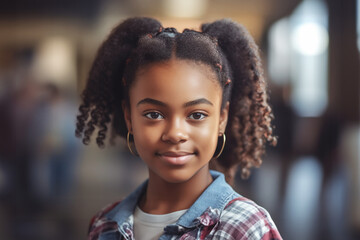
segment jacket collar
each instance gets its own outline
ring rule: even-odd
[[[182,228],[192,228],[200,224],[207,225],[211,222],[219,218],[221,212],[229,201],[239,196],[231,187],[230,185],[226,183],[224,176],[222,173],[216,171],[210,170],[210,172],[213,178],[213,182],[208,187],[195,202],[179,219],[176,224]],[[132,229],[133,219],[133,213],[141,195],[145,192],[147,186],[148,180],[142,184],[132,193],[114,208],[113,210],[106,214],[106,217],[117,222],[119,226],[125,227],[122,232]],[[171,226],[167,229],[171,232]]]

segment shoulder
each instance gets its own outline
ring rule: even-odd
[[[222,212],[220,217],[219,224],[217,229],[217,233],[220,236],[224,235],[227,239],[231,239],[256,240],[260,239],[265,240],[277,240],[282,239],[269,213],[263,208],[259,206],[254,202],[246,198],[242,197],[238,197],[230,201],[226,206]]]
[[[110,229],[117,229],[117,223],[107,218],[106,215],[108,213],[116,207],[121,201],[119,201],[109,204],[104,207],[99,211],[91,218],[88,230],[88,239],[97,239],[97,238],[101,232],[112,230]]]

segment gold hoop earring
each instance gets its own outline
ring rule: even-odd
[[[132,149],[131,150],[130,141],[130,133],[128,130],[127,137],[127,144],[128,148],[132,155],[137,156],[139,155],[135,153],[134,153]]]
[[[214,158],[218,158],[222,153],[224,149],[225,145],[226,139],[225,133],[222,133],[223,141],[223,142],[220,152],[215,156],[214,157]]]

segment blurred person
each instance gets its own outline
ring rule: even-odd
[[[37,155],[37,143],[39,139],[37,134],[37,130],[42,131],[37,127],[45,122],[39,121],[37,117],[43,107],[46,103],[46,97],[40,84],[29,78],[24,78],[23,82],[15,88],[14,86],[7,92],[0,103],[1,121],[0,148],[0,164],[5,174],[5,185],[3,188],[2,203],[4,207],[2,212],[7,220],[8,227],[5,229],[9,236],[16,238],[21,236],[25,233],[29,219],[35,219],[41,211],[41,207],[37,201],[32,184],[31,174],[31,170]],[[37,227],[32,227],[33,232],[37,231]]]
[[[30,79],[25,79],[14,91],[8,91],[6,95],[2,97],[0,104],[1,123],[0,146],[0,165],[4,178],[1,192],[1,201],[4,206],[4,216],[8,220],[9,226],[6,230],[10,236],[16,239],[21,238],[39,238],[46,230],[44,225],[39,221],[48,210],[56,207],[63,210],[68,203],[68,194],[74,185],[74,174],[78,152],[79,144],[73,135],[74,129],[74,115],[76,111],[74,104],[70,102],[54,84],[41,83]],[[62,227],[58,225],[59,233]]]
[[[329,110],[321,117],[318,137],[314,148],[314,152],[321,165],[323,174],[322,177],[322,183],[320,197],[320,218],[322,219],[318,233],[321,239],[349,239],[349,234],[347,214],[349,210],[347,206],[349,194],[349,182],[346,164],[346,159],[341,159],[340,148],[340,139],[343,131],[344,122],[341,117],[336,115]],[[344,219],[339,223],[336,219]]]
[[[46,200],[50,200],[52,205],[56,202],[60,202],[64,203],[66,197],[71,191],[74,186],[76,168],[79,149],[79,145],[73,134],[74,130],[74,115],[76,111],[75,104],[70,101],[66,96],[63,90],[51,83],[46,83],[43,88],[47,95],[47,103],[42,110],[42,114],[38,117],[43,119],[42,129],[43,129],[37,149],[38,150],[37,163],[33,169],[34,186],[40,195]]]
[[[225,180],[224,174],[210,169],[210,165],[224,172],[228,182],[232,182],[236,167],[240,165],[243,178],[247,178],[253,166],[259,167],[266,142],[276,143],[271,124],[272,113],[267,101],[266,88],[257,47],[252,38],[243,26],[230,20],[221,20],[201,26],[202,31],[184,30],[181,34],[174,28],[163,28],[157,20],[149,18],[131,18],[117,26],[100,48],[91,70],[87,85],[82,95],[83,100],[78,118],[76,135],[83,138],[83,143],[88,144],[94,131],[98,126],[97,144],[102,147],[108,131],[107,123],[111,123],[117,134],[127,139],[129,151],[139,155],[148,167],[149,179],[124,200],[110,205],[93,217],[89,230],[89,239],[166,239],[190,238],[195,239],[213,238],[222,239],[282,239],[268,212],[252,201],[237,194]],[[225,145],[225,134],[229,137]]]

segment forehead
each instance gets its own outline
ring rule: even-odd
[[[183,103],[187,101],[191,101],[198,98],[207,98],[217,103],[221,101],[222,89],[216,78],[216,75],[210,66],[192,61],[186,60],[171,59],[171,60],[164,62],[152,64],[139,70],[136,75],[135,80],[130,89],[130,102],[142,100],[139,98],[154,98],[169,103]]]

